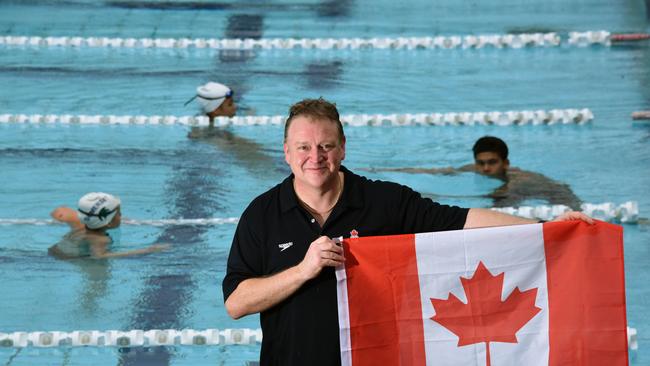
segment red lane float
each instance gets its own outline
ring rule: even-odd
[[[613,42],[619,42],[640,41],[650,39],[650,34],[644,33],[630,33],[626,34],[612,34],[609,39]]]

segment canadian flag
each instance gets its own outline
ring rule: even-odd
[[[591,225],[577,221],[537,224],[406,235],[354,238],[343,240],[346,264],[336,270],[342,365],[614,365],[628,365],[622,227],[602,222]]]

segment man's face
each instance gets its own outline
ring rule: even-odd
[[[335,181],[342,161],[345,157],[345,141],[339,141],[336,124],[327,120],[315,120],[305,116],[297,116],[292,121],[287,132],[287,137],[284,144],[285,160],[289,165],[295,177],[295,183],[297,187],[323,189],[327,184]]]
[[[475,155],[475,168],[476,172],[482,174],[490,176],[500,177],[504,176],[509,166],[509,162],[507,159],[503,159],[495,152],[483,152]]]

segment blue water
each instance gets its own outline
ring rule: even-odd
[[[510,146],[512,164],[569,184],[580,199],[592,203],[638,201],[641,216],[649,217],[650,125],[630,121],[630,112],[649,108],[649,48],[642,46],[505,50],[307,50],[239,52],[181,50],[0,47],[0,113],[49,114],[192,115],[196,107],[182,107],[198,84],[215,79],[233,87],[242,115],[284,115],[291,104],[301,98],[323,96],[337,103],[341,113],[403,113],[568,108],[590,108],[596,117],[589,125],[496,127],[349,127],[346,166],[353,170],[383,167],[439,167],[470,163],[472,143],[487,133],[502,137]],[[188,140],[186,126],[51,126],[0,124],[0,218],[47,218],[54,206],[73,205],[84,192],[105,191],[121,196],[124,216],[135,219],[237,217],[253,197],[280,181],[287,173],[281,147],[283,128],[275,126],[235,127],[231,131],[252,143],[234,146],[218,140],[211,143]],[[186,10],[187,2],[165,3],[147,2],[149,8],[136,7],[144,2],[46,1],[1,1],[0,6],[0,35],[146,37],[388,37],[540,31],[607,30],[614,32],[648,32],[643,2],[625,4],[609,1],[443,1],[435,4],[422,0],[401,3],[384,1],[237,2]],[[62,262],[48,257],[45,250],[68,231],[64,226],[0,225],[0,265],[2,276],[0,332],[49,330],[183,328],[259,328],[257,315],[234,321],[225,314],[220,286],[234,225],[203,227],[122,226],[114,250],[135,249],[156,241],[172,243],[170,250],[152,255],[105,262]],[[145,354],[107,349],[0,349],[0,361],[13,365],[46,364],[127,364],[153,358],[160,364],[189,365],[211,363],[240,365],[257,358],[259,346],[224,346],[209,348],[175,347]],[[645,226],[625,225],[628,324],[639,330],[639,351],[630,353],[632,364],[650,364],[649,280],[650,234]],[[443,202],[473,207],[488,207],[491,201],[475,196],[491,192],[496,182],[469,174],[454,177],[366,172],[369,177],[399,181],[427,194],[443,195]],[[177,4],[161,11],[160,4]]]

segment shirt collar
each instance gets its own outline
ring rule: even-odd
[[[340,170],[344,175],[344,188],[338,203],[336,203],[344,208],[348,207],[355,208],[363,207],[364,204],[362,188],[360,182],[360,177],[343,166],[340,166]],[[282,214],[294,208],[299,206],[298,200],[293,187],[294,174],[290,174],[280,185],[280,207]]]

